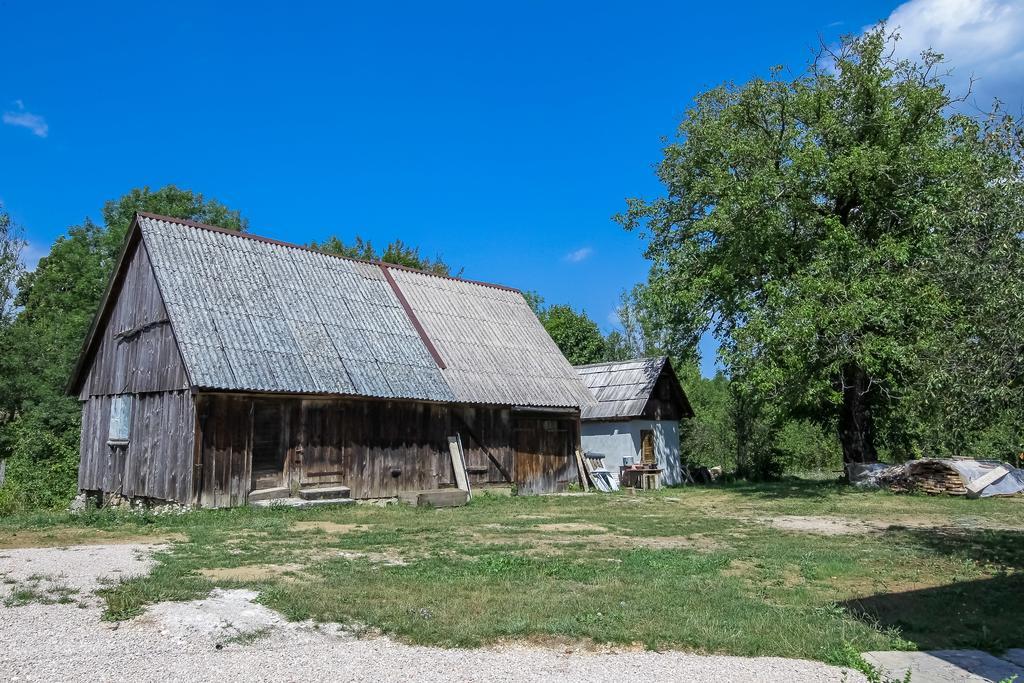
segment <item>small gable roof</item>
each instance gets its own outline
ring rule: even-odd
[[[593,401],[517,289],[435,275],[394,265],[340,257],[289,244],[168,217],[138,213],[127,240],[138,234],[147,252],[192,386],[198,389],[282,393],[319,394],[546,407],[580,407]],[[72,383],[77,386],[87,367],[94,328]],[[104,300],[99,317],[111,302]]]
[[[637,418],[643,416],[659,379],[663,378],[670,383],[674,400],[679,402],[681,415],[692,416],[692,409],[668,358],[662,356],[577,366],[576,370],[580,379],[597,402],[582,408],[581,418],[585,420],[608,420]]]

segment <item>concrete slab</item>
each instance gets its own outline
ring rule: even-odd
[[[1015,675],[1024,677],[1024,668],[1012,662],[978,650],[942,650],[925,652],[905,652],[897,651],[864,653],[864,659],[894,680],[902,680],[909,669],[912,683],[998,683]]]
[[[332,505],[336,505],[355,504],[354,500],[350,498],[338,498],[311,500],[307,500],[296,497],[290,497],[286,498],[282,498],[250,502],[251,505],[261,507],[268,507],[279,506],[286,507],[303,508]]]
[[[335,486],[331,487],[316,487],[304,488],[299,491],[299,497],[306,500],[349,498],[351,492],[349,487],[343,486]]]
[[[252,503],[259,501],[286,498],[290,496],[290,489],[286,487],[273,487],[275,488],[255,489],[249,492],[248,497],[248,501]]]

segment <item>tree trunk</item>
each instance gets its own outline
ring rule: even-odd
[[[839,437],[843,451],[844,464],[877,462],[877,452],[875,446],[873,417],[871,409],[871,393],[870,380],[866,372],[859,366],[851,363],[843,366],[841,382],[842,400],[838,423]]]

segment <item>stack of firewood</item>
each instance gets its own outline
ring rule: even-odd
[[[901,466],[891,468],[879,476],[879,483],[895,492],[920,492],[931,494],[967,495],[966,483],[957,470],[941,460],[918,460],[909,462]]]

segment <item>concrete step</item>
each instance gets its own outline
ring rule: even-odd
[[[301,499],[308,500],[339,499],[346,498],[350,498],[350,488],[343,486],[335,486],[333,487],[314,487],[301,489],[298,494]]]
[[[285,498],[291,495],[289,487],[275,487],[269,488],[255,489],[249,492],[248,497],[248,502],[253,502]]]
[[[311,500],[307,500],[295,497],[282,498],[256,501],[250,504],[259,507],[282,507],[303,508],[318,507],[322,506],[355,504],[354,500],[348,497],[342,498],[331,498]]]

